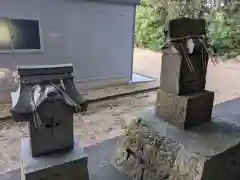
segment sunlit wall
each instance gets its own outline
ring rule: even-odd
[[[11,34],[9,26],[9,22],[6,18],[6,20],[4,19],[2,20],[0,20],[0,48],[2,49],[11,50],[12,46],[11,43],[12,45],[11,40]]]

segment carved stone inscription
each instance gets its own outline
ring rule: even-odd
[[[161,91],[158,92],[157,103],[157,107],[164,115],[165,116],[172,119],[173,120],[179,122],[184,122],[185,120],[187,105],[187,99],[182,98],[179,96],[175,96],[165,92]]]

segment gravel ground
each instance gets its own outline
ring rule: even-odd
[[[74,126],[75,134],[80,140],[81,145],[86,146],[92,145],[97,143],[117,136],[121,134],[121,129],[125,122],[132,119],[137,112],[141,110],[152,109],[154,106],[156,96],[156,92],[150,92],[136,95],[128,97],[120,98],[114,100],[110,100],[91,104],[88,111],[85,115],[80,117],[76,115],[74,122]],[[27,123],[20,123],[16,124],[13,120],[8,120],[0,122],[0,173],[2,173],[17,169],[20,167],[20,137],[28,137]]]

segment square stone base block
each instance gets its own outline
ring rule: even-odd
[[[183,95],[177,95],[173,94],[163,91],[159,90],[157,94],[156,110],[156,114],[158,117],[162,117],[167,121],[179,127],[186,129],[196,126],[211,120],[212,109],[213,105],[214,97],[214,92],[208,91],[200,91],[200,92]]]
[[[74,149],[65,151],[49,154],[51,155],[45,155],[37,157],[32,157],[31,151],[30,140],[29,138],[24,138],[21,143],[22,147],[21,166],[21,179],[24,180],[81,180],[89,180],[88,169],[87,165],[88,163],[88,158],[87,156],[80,147],[75,140]]]
[[[160,118],[156,117],[154,111],[150,112],[142,112],[138,117],[125,127],[125,133],[119,141],[112,162],[117,169],[130,177],[134,180],[151,180],[155,179],[178,180],[240,180],[240,132],[240,111],[235,112],[231,116],[236,118],[231,120],[225,111],[225,117],[222,120],[221,117],[214,117],[211,121],[187,131],[177,127],[167,122]],[[237,116],[239,121],[235,121]]]

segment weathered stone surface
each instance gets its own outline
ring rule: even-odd
[[[170,93],[159,90],[157,94],[156,110],[156,114],[158,117],[162,117],[167,121],[179,127],[186,129],[196,126],[211,120],[211,116],[212,112],[214,97],[214,93],[209,91],[203,91],[186,95],[180,95],[182,96],[172,94]]]
[[[163,51],[162,60],[160,83],[160,89],[167,92],[178,95],[200,91],[205,89],[206,79],[207,66],[209,57],[208,53],[203,42],[207,43],[205,38],[199,37],[207,34],[205,29],[206,23],[204,19],[196,19],[188,18],[182,17],[184,18],[179,18],[170,20],[168,25],[168,29],[166,35],[169,41],[164,45],[161,50]],[[188,40],[191,40],[193,44],[193,48],[190,52],[188,46],[189,48]],[[196,38],[189,38],[189,36],[193,36]],[[175,28],[181,26],[181,28]],[[181,38],[185,37],[185,39]]]
[[[75,140],[74,149],[66,151],[62,151],[55,153],[50,154],[37,157],[32,157],[30,145],[30,139],[25,137],[22,141],[22,147],[21,170],[21,179],[24,180],[80,180],[78,179],[85,180],[89,180],[88,167],[87,168],[88,162],[88,158],[81,147],[78,144]]]
[[[141,121],[137,121],[133,120],[126,129],[126,133],[124,137],[119,141],[116,158],[113,162],[120,171],[126,173],[130,177],[135,180],[146,179],[150,180],[156,178],[156,177],[160,178],[165,179],[169,177],[169,173],[175,161],[178,152],[181,146],[178,142],[167,139],[166,137],[160,136],[151,129]]]
[[[180,18],[172,19],[169,21],[168,28],[169,34],[168,32],[169,38],[180,38],[190,36],[199,36],[206,35],[206,20],[200,18],[194,19],[196,18],[191,18],[184,17]],[[180,27],[182,28],[179,28]]]
[[[73,113],[71,108],[60,102],[56,101],[54,105],[52,102],[44,102],[44,106],[38,110],[38,113],[41,117],[42,123],[39,127],[35,127],[35,125],[32,121],[28,124],[31,144],[30,148],[33,156],[35,157],[40,155],[49,153],[54,152],[60,150],[69,149],[73,148],[74,143],[73,126]]]
[[[194,92],[200,91],[205,89],[206,79],[207,63],[207,52],[203,58],[201,54],[188,54],[189,58],[194,69],[191,71],[189,70],[189,66],[186,62],[185,56],[181,53],[182,49],[181,48],[181,44],[179,44],[175,43],[176,44],[172,45],[172,42],[170,46],[163,49],[161,72],[160,82],[160,89],[167,92],[178,95]]]
[[[117,169],[131,177],[135,180],[151,180],[155,179],[164,180],[162,179],[171,180],[238,180],[240,176],[239,170],[240,166],[240,135],[239,131],[240,127],[233,126],[233,122],[229,121],[228,123],[220,118],[213,118],[213,120],[201,126],[191,129],[191,131],[185,131],[155,116],[153,111],[140,114],[142,119],[134,120],[126,126],[124,135],[117,146],[117,152],[112,162]],[[129,148],[133,152],[129,154]]]

